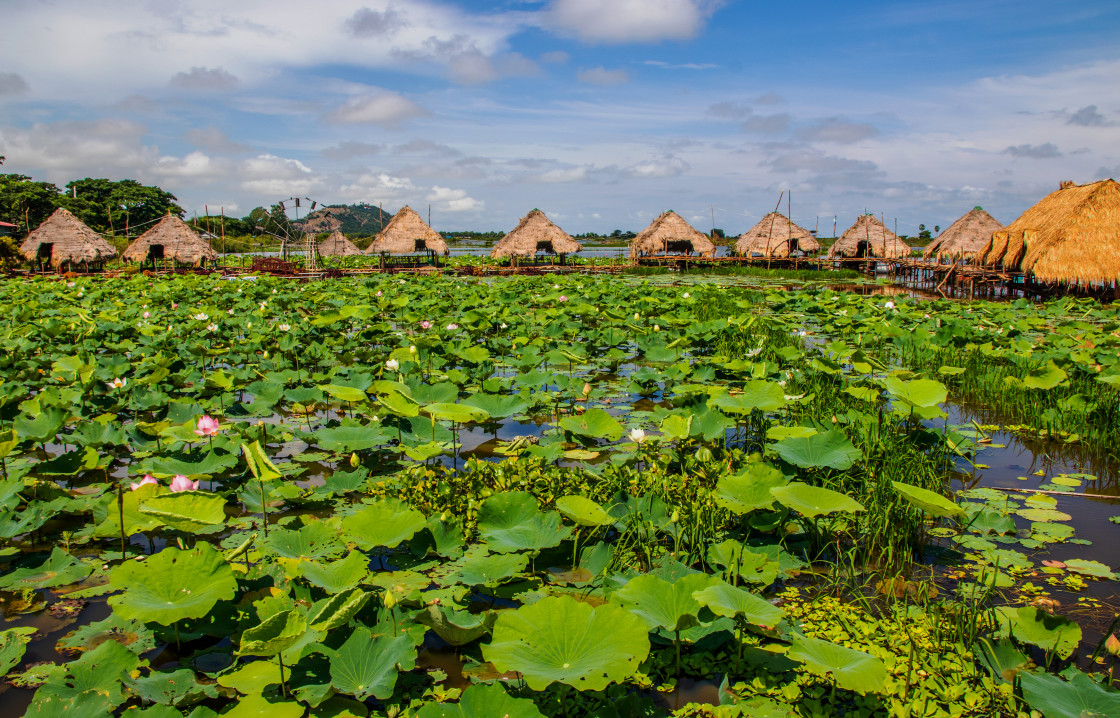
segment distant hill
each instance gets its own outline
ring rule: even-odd
[[[312,233],[330,232],[336,229],[347,235],[362,236],[372,236],[377,234],[390,219],[392,215],[375,206],[361,203],[353,205],[332,205],[319,208],[298,222],[293,222],[293,226],[305,232]]]

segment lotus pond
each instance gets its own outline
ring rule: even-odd
[[[1120,695],[1110,684],[1116,659],[1117,448],[1120,444],[1120,311],[1086,301],[991,303],[869,296],[806,283],[795,287],[658,277],[464,279],[384,276],[312,283],[204,277],[8,281],[0,286],[0,537],[0,599],[7,624],[0,633],[3,715],[171,717],[436,716],[1120,716]]]

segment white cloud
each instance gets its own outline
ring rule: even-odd
[[[841,144],[851,144],[879,134],[879,130],[873,125],[866,123],[856,123],[845,120],[839,117],[831,117],[818,120],[796,130],[795,135],[798,139],[810,142],[829,142]]]
[[[577,74],[577,78],[580,82],[604,86],[608,86],[626,83],[629,78],[628,73],[624,70],[608,70],[601,66],[585,70],[580,70]]]
[[[392,7],[382,11],[373,10],[367,7],[363,7],[358,10],[344,22],[345,30],[354,37],[363,38],[383,36],[408,24],[405,17]]]
[[[673,156],[666,156],[638,163],[624,169],[623,171],[626,176],[634,178],[659,178],[679,176],[690,170],[690,165],[681,158]]]
[[[690,63],[674,64],[662,61],[654,60],[648,60],[643,64],[664,69],[676,69],[699,70],[715,69],[721,66],[713,63]]]
[[[362,174],[351,181],[339,186],[337,194],[343,199],[350,201],[365,201],[374,203],[386,201],[391,202],[406,202],[414,198],[420,191],[409,178],[393,176],[383,172]]]
[[[24,78],[19,74],[11,72],[0,72],[0,95],[10,95],[26,93],[30,90],[30,87]]]
[[[239,84],[238,78],[220,67],[212,68],[201,66],[196,66],[185,72],[180,72],[174,75],[169,82],[170,86],[177,89],[196,91],[231,91],[237,88]]]
[[[546,23],[566,34],[572,34],[587,42],[598,43],[624,43],[690,39],[698,33],[708,18],[723,3],[716,0],[612,0],[608,3],[601,0],[554,0],[546,15]]]
[[[322,179],[308,167],[298,160],[269,154],[264,154],[243,161],[237,171],[237,175],[241,178],[240,186],[247,191],[269,196],[308,195],[323,186]]]
[[[469,196],[465,190],[433,186],[431,192],[427,197],[428,201],[438,205],[442,210],[450,212],[464,212],[478,210],[484,207],[483,202]]]
[[[49,181],[68,181],[76,175],[96,176],[103,175],[118,175],[123,172],[134,172],[150,167],[159,157],[158,149],[141,142],[146,130],[143,125],[119,119],[103,119],[94,121],[68,121],[53,123],[37,123],[28,128],[0,127],[0,146],[7,157],[7,166],[20,166],[25,173],[45,172]]]
[[[373,124],[388,128],[398,128],[403,121],[428,114],[423,107],[395,92],[384,91],[374,95],[352,97],[328,115],[326,119],[334,124]]]
[[[222,131],[215,127],[203,127],[188,130],[184,134],[184,139],[197,146],[216,152],[241,153],[254,151],[250,146],[233,141]]]
[[[320,154],[324,157],[331,160],[348,160],[358,157],[376,154],[385,148],[381,145],[350,140],[347,140],[330,147],[320,150]]]
[[[158,159],[153,168],[153,172],[163,178],[171,178],[183,180],[202,181],[212,180],[220,176],[226,176],[231,169],[229,161],[214,160],[203,152],[196,151],[188,154],[183,157],[163,156]]]

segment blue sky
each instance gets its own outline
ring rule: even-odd
[[[320,200],[431,208],[438,229],[507,230],[536,206],[571,233],[641,228],[664,209],[674,209],[705,231],[714,223],[732,235],[746,231],[788,191],[795,222],[830,233],[834,216],[841,230],[867,209],[913,235],[919,223],[946,226],[976,204],[1006,223],[1066,179],[1082,182],[1120,175],[1120,3],[1087,1],[1072,6],[1038,2],[829,2],[763,3],[723,0],[566,0],[487,2],[220,0],[115,1],[9,0],[0,57],[0,149],[7,170],[61,183],[77,177],[133,178],[169,189],[191,213],[223,206],[233,215],[297,194]]]

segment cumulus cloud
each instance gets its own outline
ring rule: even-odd
[[[385,91],[378,94],[354,97],[326,116],[329,122],[337,124],[373,124],[388,128],[397,128],[406,120],[428,114],[427,110],[410,100],[394,92]]]
[[[21,75],[11,72],[0,72],[0,96],[5,95],[14,95],[28,92],[31,88],[26,81]]]
[[[350,182],[344,183],[338,188],[338,194],[341,198],[352,201],[363,201],[376,202],[381,201],[404,202],[412,198],[420,191],[409,178],[396,176],[383,172],[361,174]]]
[[[195,145],[215,152],[236,153],[252,152],[253,148],[247,145],[233,141],[220,129],[213,127],[206,127],[188,130],[183,137],[189,142]]]
[[[545,23],[563,33],[573,35],[587,42],[604,43],[656,42],[664,40],[686,40],[695,36],[710,16],[722,3],[718,0],[613,0],[607,3],[600,0],[555,0],[545,14]]]
[[[319,152],[323,157],[333,160],[344,160],[356,157],[373,155],[378,153],[383,149],[382,145],[349,140],[343,141],[334,146],[323,149]]]
[[[681,158],[670,155],[631,165],[623,170],[623,175],[634,178],[659,178],[679,176],[690,170],[690,165]]]
[[[1067,123],[1071,125],[1092,126],[1103,126],[1108,124],[1105,117],[1099,112],[1096,105],[1090,105],[1080,109],[1071,115]]]
[[[47,171],[52,179],[71,179],[70,174],[98,176],[124,171],[135,172],[151,166],[159,155],[157,148],[143,144],[142,139],[147,129],[143,125],[119,119],[104,119],[95,121],[66,121],[54,123],[37,123],[28,128],[0,128],[0,145],[10,164],[36,171]]]
[[[477,50],[471,50],[450,57],[447,61],[447,78],[461,85],[478,85],[491,82],[501,77],[522,77],[536,75],[540,70],[535,62],[519,53],[511,53],[490,57]]]
[[[590,169],[586,166],[576,166],[574,167],[560,167],[516,178],[518,182],[528,182],[550,184],[560,184],[587,181]]]
[[[577,78],[581,83],[593,84],[603,86],[608,86],[620,84],[627,82],[629,78],[628,73],[624,70],[608,70],[601,66],[585,70],[580,70],[577,74]]]
[[[179,89],[194,91],[231,91],[237,88],[239,84],[238,78],[220,67],[210,68],[203,66],[195,66],[186,72],[180,72],[173,76],[169,82],[170,86]]]
[[[771,115],[757,115],[749,117],[741,124],[741,128],[745,131],[766,134],[777,134],[783,132],[788,129],[792,121],[791,116],[787,113],[778,113]]]
[[[261,194],[281,196],[309,194],[321,185],[321,179],[308,167],[298,160],[265,153],[243,161],[237,171],[242,180],[240,185],[244,190]]]
[[[357,38],[366,38],[382,36],[404,27],[407,23],[403,15],[392,8],[381,11],[373,10],[367,7],[362,7],[344,21],[344,28],[348,34]]]
[[[211,180],[217,177],[226,175],[231,169],[228,162],[215,160],[203,152],[197,151],[190,153],[183,157],[163,156],[158,159],[153,168],[154,173],[165,178],[188,179],[196,182]]]
[[[1021,144],[1008,147],[1001,153],[1017,157],[1036,159],[1045,159],[1061,157],[1062,153],[1055,144],[1049,142],[1039,145]]]
[[[879,130],[871,124],[851,122],[838,117],[832,117],[819,120],[809,125],[799,128],[795,133],[798,139],[810,142],[829,142],[841,144],[851,144],[879,134]]]
[[[433,186],[432,190],[427,199],[444,211],[453,212],[464,212],[482,209],[485,206],[483,202],[469,196],[465,190]]]

